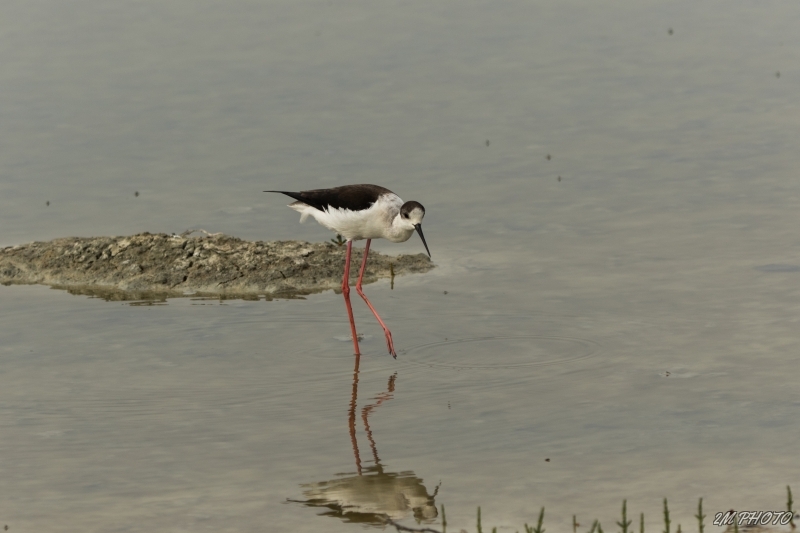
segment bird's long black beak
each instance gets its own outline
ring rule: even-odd
[[[424,245],[429,256],[430,257],[432,256],[431,255],[426,242],[421,228],[421,224],[415,224],[415,228],[421,239]]]

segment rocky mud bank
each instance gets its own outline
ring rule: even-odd
[[[47,242],[37,242],[0,249],[0,284],[43,284],[81,294],[88,294],[112,300],[131,300],[187,296],[207,296],[251,299],[296,296],[340,288],[346,247],[331,243],[312,243],[296,241],[248,241],[225,235],[193,236],[144,233],[125,237],[60,238]],[[426,272],[435,266],[425,254],[387,256],[371,250],[364,279],[365,283],[404,274]],[[356,279],[363,248],[354,248],[351,278]]]

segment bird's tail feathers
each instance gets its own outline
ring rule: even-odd
[[[304,204],[323,211],[325,210],[324,206],[311,198],[305,197],[302,192],[280,191],[263,191],[266,192],[271,192],[283,194],[288,196]]]

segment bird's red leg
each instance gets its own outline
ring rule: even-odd
[[[346,257],[342,287],[342,291],[345,301],[350,323],[352,337],[355,351],[354,355],[360,355],[360,353],[353,313],[349,296],[350,291],[349,282],[352,241],[348,239],[347,244]]]
[[[359,275],[356,287],[357,292],[363,299],[372,312],[384,331],[389,352],[396,359],[396,353],[394,349],[391,333],[374,308],[362,290],[362,282],[367,262],[371,239],[367,239],[365,250]]]

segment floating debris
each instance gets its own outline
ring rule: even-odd
[[[340,291],[345,248],[329,243],[311,243],[299,241],[248,241],[221,234],[194,236],[143,233],[124,237],[61,238],[48,242],[37,242],[0,249],[0,284],[43,284],[78,294],[87,294],[110,300],[137,300],[187,296],[255,299],[279,297],[290,298],[332,289]],[[392,257],[371,251],[363,283],[369,283],[396,275],[426,272],[435,266],[425,254],[403,255]],[[358,269],[353,269],[351,275],[354,280],[358,274]]]

